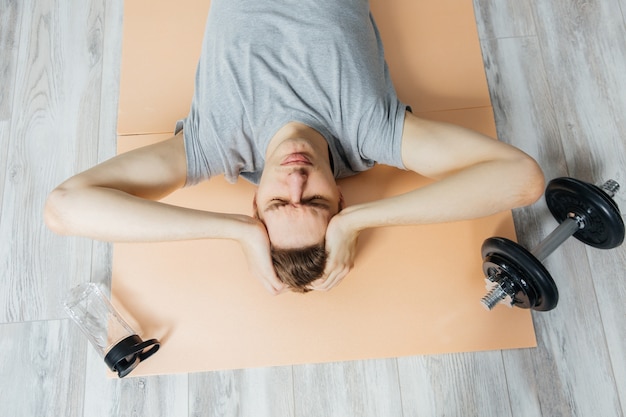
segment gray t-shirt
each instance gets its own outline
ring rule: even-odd
[[[291,121],[303,123],[317,130],[328,141],[334,164],[334,174],[337,179],[371,168],[375,162],[403,168],[401,157],[401,137],[406,106],[399,102],[384,59],[382,44],[366,0],[212,0],[196,77],[195,92],[188,117],[178,123],[177,131],[183,128],[188,167],[187,186],[223,173],[228,181],[235,182],[239,175],[257,184],[264,166],[265,151],[270,140],[279,129]]]

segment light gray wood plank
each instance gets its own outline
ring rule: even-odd
[[[85,240],[60,238],[51,234],[43,225],[42,210],[46,196],[53,187],[75,172],[94,164],[98,131],[98,115],[100,98],[102,63],[102,15],[103,1],[85,2],[68,2],[60,1],[21,2],[24,28],[21,33],[16,74],[10,147],[7,156],[7,177],[5,183],[0,233],[7,241],[0,249],[0,264],[2,268],[2,286],[5,290],[0,298],[0,322],[63,317],[59,304],[69,287],[89,275],[91,242]]]
[[[542,354],[541,350],[533,348],[531,349],[508,350],[502,352],[502,356],[503,360],[508,389],[508,395],[512,416],[516,417],[541,416],[550,417],[553,415],[546,413],[542,413],[542,405],[539,390],[545,388],[536,382],[537,376],[532,371],[536,357]],[[547,379],[551,377],[552,373],[552,369],[547,369],[540,376]],[[565,416],[569,414],[566,411],[564,414],[558,414]]]
[[[507,391],[507,382],[504,372],[504,366],[500,351],[455,354],[432,356],[420,356],[398,359],[404,416],[460,416],[503,417],[512,416]]]
[[[6,121],[0,121],[0,219],[2,215],[2,210],[3,204],[2,204],[4,192],[6,171],[3,167],[6,167],[6,161],[9,145],[10,147],[10,122]]]
[[[4,193],[8,150],[10,146],[10,128],[13,111],[14,90],[17,64],[18,60],[18,40],[20,36],[19,32],[23,25],[21,24],[22,16],[22,9],[16,1],[4,0],[0,0],[0,55],[3,59],[0,59],[0,100],[0,218],[2,214],[3,199]]]
[[[624,280],[624,271],[626,267],[626,245],[610,251],[603,251],[587,249],[588,254],[592,267],[592,279],[596,290],[597,298],[606,337],[615,381],[620,398],[622,415],[626,415],[626,328],[625,324],[626,311],[624,307],[624,301],[626,297],[626,280]]]
[[[0,0],[0,56],[2,56],[2,60],[0,60],[0,80],[2,87],[0,90],[0,122],[10,120],[12,113],[13,97],[16,73],[19,32],[22,27],[22,9],[16,0]]]
[[[2,214],[6,172],[5,168],[7,164],[6,163],[7,158],[8,150],[10,146],[10,131],[11,133],[10,125],[10,121],[4,120],[0,120],[0,220],[2,216]],[[0,286],[4,284],[4,282],[0,280]],[[3,242],[5,240],[0,237],[0,242]],[[2,81],[0,79],[0,84]]]
[[[0,394],[0,415],[20,417],[33,416],[57,416],[78,417],[83,416],[84,371],[86,351],[86,342],[68,320],[55,320],[28,323],[6,324],[0,326],[0,373],[1,377]]]
[[[292,367],[276,367],[274,368],[264,368],[203,373],[189,375],[189,388],[190,416],[198,417],[202,416],[213,417],[294,417],[294,399]]]
[[[159,417],[188,416],[187,378],[185,374],[177,375],[142,377],[133,377],[132,374],[122,379],[115,377],[110,378],[106,373],[107,368],[103,360],[90,345],[87,350],[87,357],[84,406],[84,415],[92,417],[115,417],[119,416],[148,417]]]
[[[533,36],[535,33],[533,14],[530,0],[502,0],[498,1],[490,0],[473,0],[479,38],[484,40],[498,38]]]
[[[537,2],[535,12],[536,27],[542,51],[542,57],[549,81],[554,104],[559,110],[559,123],[563,138],[564,149],[572,176],[589,181],[599,182],[616,174],[623,179],[624,161],[624,144],[626,97],[626,29],[623,20],[616,18],[619,7],[617,0],[585,2],[579,1],[574,2],[561,0],[554,2]]]
[[[123,22],[123,0],[110,0],[106,2],[105,16],[102,75],[102,91],[100,105],[99,122],[100,122],[98,154],[98,162],[111,158],[116,154],[117,133],[116,129],[117,125],[118,114],[122,44]]]
[[[298,366],[294,366],[295,416],[302,417],[336,416],[341,417],[347,416],[372,417],[395,417],[402,416],[402,400],[398,378],[398,368],[396,360],[374,360]]]

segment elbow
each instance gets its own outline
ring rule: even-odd
[[[50,193],[47,198],[45,203],[43,215],[45,225],[53,232],[62,235],[71,235],[69,226],[67,221],[69,208],[68,199],[68,190],[61,186],[59,186]]]

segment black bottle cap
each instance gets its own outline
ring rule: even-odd
[[[151,339],[144,342],[138,335],[133,335],[119,341],[113,348],[111,348],[104,358],[104,361],[111,370],[118,373],[119,379],[127,376],[131,371],[135,369],[140,362],[146,359],[156,352],[160,346],[160,342],[156,339]]]

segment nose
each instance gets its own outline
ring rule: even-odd
[[[303,193],[304,186],[307,180],[307,173],[303,170],[294,170],[288,174],[287,178],[287,182],[289,190],[289,193],[292,204],[296,204],[300,203]]]

